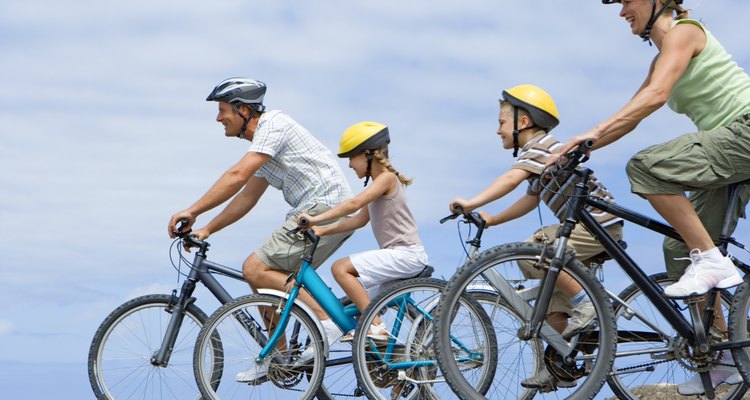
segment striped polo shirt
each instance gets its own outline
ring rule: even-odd
[[[271,159],[256,172],[256,176],[267,180],[270,186],[282,191],[284,199],[292,208],[287,214],[287,219],[308,210],[318,203],[333,207],[351,196],[349,185],[336,159],[330,150],[312,136],[310,132],[287,115],[275,110],[261,114],[249,151],[270,155]]]
[[[522,149],[518,158],[511,168],[520,169],[532,173],[528,179],[529,187],[527,191],[529,195],[538,196],[551,210],[562,223],[567,212],[566,200],[572,194],[575,184],[579,179],[575,174],[571,173],[564,175],[559,175],[554,182],[542,181],[540,177],[551,154],[561,150],[562,144],[553,137],[541,129],[536,133]],[[589,194],[603,199],[610,202],[614,202],[614,197],[608,192],[603,184],[592,174],[589,179]],[[606,226],[622,220],[608,213],[596,209],[590,206],[585,207],[601,225]]]

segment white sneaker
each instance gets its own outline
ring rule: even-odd
[[[692,262],[678,282],[666,287],[664,291],[665,295],[671,297],[684,297],[700,295],[704,294],[714,288],[724,289],[741,284],[743,280],[729,257],[723,257],[721,262],[714,262],[702,257],[699,250],[695,249],[689,254]]]
[[[329,346],[338,340],[342,336],[342,332],[338,327],[332,320],[333,319],[327,318],[329,319],[322,320],[321,323],[324,329],[325,338],[328,342]],[[304,350],[297,361],[293,364],[293,368],[297,368],[302,366],[310,362],[314,357],[315,352],[313,345]]]
[[[594,319],[596,312],[594,307],[591,301],[581,301],[572,311],[571,323],[566,327],[562,334],[564,336],[573,331],[584,327],[590,323]]]
[[[241,372],[237,373],[236,377],[236,381],[242,383],[257,384],[261,383],[261,380],[267,376],[271,358],[269,357],[261,364],[255,364],[250,368]]]
[[[718,365],[709,372],[712,384],[714,388],[722,384],[735,385],[742,383],[743,379],[738,371],[734,366],[726,365]],[[679,385],[677,389],[678,393],[685,396],[692,395],[702,395],[705,391],[699,374],[696,374],[687,381]],[[730,353],[726,352],[722,357],[720,363],[735,365]]]

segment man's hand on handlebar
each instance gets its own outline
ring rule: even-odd
[[[186,211],[182,211],[173,215],[170,220],[168,224],[168,233],[169,237],[173,239],[177,238],[179,234],[189,232],[191,228],[195,221],[195,217],[190,213]]]

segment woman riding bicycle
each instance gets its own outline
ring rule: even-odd
[[[655,45],[659,51],[653,60],[645,80],[634,96],[617,112],[588,131],[569,140],[561,153],[567,152],[586,140],[595,140],[594,149],[606,146],[634,130],[641,121],[666,103],[675,112],[687,115],[697,126],[698,132],[683,135],[665,143],[652,146],[636,154],[626,166],[633,192],[647,199],[657,212],[678,231],[685,243],[667,238],[663,244],[668,274],[680,280],[664,290],[669,297],[684,297],[704,294],[713,288],[729,288],[743,281],[730,259],[722,254],[714,243],[720,232],[726,209],[729,184],[750,179],[750,79],[700,21],[688,18],[688,13],[681,5],[683,0],[602,0],[603,4],[620,3],[622,7],[620,15],[629,23],[632,33]],[[720,366],[711,371],[712,383],[716,386],[722,383],[739,383],[741,379],[734,368]],[[703,388],[698,375],[678,387],[680,394],[702,394]],[[746,184],[742,189],[740,213],[750,197],[750,188]],[[689,255],[689,263],[675,259]],[[733,215],[732,231],[739,215]],[[684,194],[691,191],[689,198]]]

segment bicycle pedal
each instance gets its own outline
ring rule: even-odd
[[[681,300],[688,305],[696,304],[697,303],[704,302],[706,298],[706,294],[700,294],[702,295],[695,294],[694,294],[682,297],[673,297],[671,298]]]

